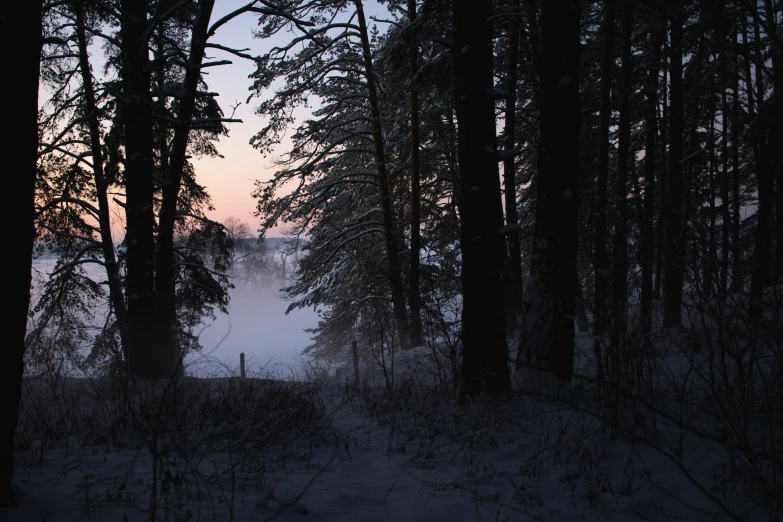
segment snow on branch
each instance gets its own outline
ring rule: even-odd
[[[84,246],[74,257],[72,261],[65,263],[52,272],[50,277],[54,277],[67,271],[70,272],[77,266],[84,264],[95,263],[106,267],[106,263],[98,259],[91,258],[81,259],[85,254],[93,250],[97,250],[101,247],[100,243],[94,242]]]
[[[178,262],[173,264],[176,266],[183,267],[187,267],[196,270],[200,270],[216,276],[222,277],[227,275],[224,273],[212,270],[205,266],[194,263],[182,262]]]
[[[249,48],[237,49],[232,48],[224,46],[219,44],[213,43],[206,43],[205,47],[210,48],[218,49],[232,54],[239,57],[247,59],[252,61],[256,61],[260,58],[257,56],[252,56],[243,52],[251,50]]]
[[[230,13],[214,23],[209,29],[207,34],[207,38],[212,37],[219,28],[238,16],[244,13],[249,12],[268,15],[279,16],[284,18],[290,21],[302,29],[307,26],[311,27],[315,25],[313,22],[299,19],[288,13],[270,2],[262,0],[256,0]],[[263,4],[267,7],[255,7],[259,3]]]
[[[202,63],[199,67],[202,69],[210,67],[233,64],[233,62],[229,60],[220,60],[218,61],[208,62]]]
[[[375,181],[366,179],[349,179],[355,176],[363,176],[367,175],[372,176],[377,176],[377,173],[371,172],[354,172],[342,175],[337,179],[323,185],[317,187],[308,193],[317,196],[321,195],[325,191],[337,185],[344,183],[356,183],[373,185],[379,188],[379,184]]]
[[[326,261],[327,263],[346,245],[350,243],[363,236],[368,235],[374,233],[385,234],[385,229],[380,227],[375,227],[362,231],[347,239],[343,241],[331,252]]]

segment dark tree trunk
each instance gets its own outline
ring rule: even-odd
[[[580,30],[580,2],[576,0],[551,0],[541,5],[541,66],[538,98],[540,111],[540,131],[538,153],[538,172],[534,254],[531,271],[545,301],[549,303],[549,309],[543,325],[546,331],[547,346],[546,363],[561,381],[570,382],[573,373],[575,288],[578,238],[579,201],[580,197],[579,172],[580,102],[579,96]]]
[[[116,258],[111,228],[108,195],[109,182],[106,178],[103,167],[103,153],[101,145],[101,133],[92,74],[89,61],[83,3],[75,2],[74,7],[76,23],[77,42],[79,50],[79,66],[81,73],[84,92],[85,114],[89,135],[93,167],[93,171],[99,214],[99,230],[109,290],[110,299],[120,337],[120,341],[125,365],[128,361],[127,344],[127,323],[125,299],[118,264]]]
[[[409,77],[411,82],[410,90],[411,150],[411,232],[410,255],[410,312],[411,346],[418,346],[422,344],[423,337],[421,317],[420,270],[421,232],[420,201],[421,196],[420,177],[420,168],[419,101],[418,87],[415,83],[415,77],[418,72],[419,64],[418,36],[416,29],[416,0],[408,0],[408,12],[411,29],[409,47]]]
[[[615,227],[612,268],[613,320],[614,351],[618,350],[621,338],[624,334],[626,325],[628,254],[627,235],[627,196],[628,190],[627,185],[630,156],[631,116],[630,102],[632,85],[632,49],[633,9],[631,0],[624,0],[622,27],[623,34],[622,51],[622,63],[620,83],[620,99],[618,163],[615,192],[617,217]],[[615,366],[619,373],[618,354],[614,354]]]
[[[720,267],[721,269],[719,291],[721,299],[725,298],[728,291],[729,269],[729,253],[731,249],[730,234],[731,219],[729,191],[729,127],[734,124],[729,122],[728,84],[729,80],[727,66],[727,52],[723,51],[720,60],[721,84],[721,100],[722,144],[722,168],[720,186],[722,205],[722,216],[721,259]]]
[[[165,377],[160,372],[161,339],[167,334],[162,331],[155,295],[154,216],[154,184],[152,98],[150,92],[150,71],[147,26],[148,0],[122,0],[121,39],[121,76],[123,92],[119,102],[120,117],[124,127],[125,144],[126,222],[127,274],[126,281],[128,341],[128,370],[131,375],[147,378]]]
[[[773,144],[770,140],[773,134],[771,130],[773,125],[769,108],[764,101],[764,84],[761,69],[758,64],[763,62],[763,53],[758,19],[754,17],[754,55],[756,79],[756,97],[759,108],[753,138],[758,201],[757,220],[751,271],[751,279],[749,291],[749,316],[758,322],[762,317],[762,301],[764,288],[772,282],[771,238],[772,234],[771,225],[774,202],[774,183],[775,171],[774,160],[775,148],[779,148],[780,144]]]
[[[740,135],[746,123],[742,113],[739,83],[740,65],[738,56],[734,54],[733,100],[733,119],[731,128],[732,140],[732,235],[733,251],[731,293],[741,293],[744,289],[744,258],[741,240],[741,206],[742,198],[740,180]],[[749,62],[744,61],[744,79],[748,110],[752,120],[754,106],[753,87]],[[747,42],[746,16],[740,16],[741,21],[743,41]]]
[[[363,7],[362,0],[354,0],[360,31],[363,53],[363,57],[372,122],[372,132],[378,179],[385,234],[384,234],[391,286],[393,308],[401,345],[407,348],[410,344],[410,331],[398,252],[398,243],[396,237],[393,210],[385,154],[384,138],[382,133],[381,118],[370,43]]]
[[[505,242],[500,230],[503,226],[503,216],[497,154],[494,146],[496,137],[494,103],[490,92],[493,86],[492,65],[492,30],[489,19],[492,13],[492,0],[454,0],[453,5],[454,22],[453,55],[455,71],[456,105],[458,128],[458,155],[461,195],[460,199],[463,303],[462,322],[463,362],[461,395],[468,396],[483,392],[504,393],[510,390],[505,332],[503,272],[505,259]]]
[[[667,152],[669,117],[668,94],[668,84],[669,72],[668,61],[663,59],[662,108],[660,131],[660,155],[657,191],[658,201],[658,219],[656,227],[656,240],[657,248],[655,258],[655,270],[653,292],[653,298],[660,301],[662,292],[665,243],[666,197],[667,192],[668,168],[669,157]],[[665,17],[663,34],[667,34],[666,29],[669,20]],[[664,39],[664,48],[667,41]]]
[[[772,113],[771,119],[772,123],[771,136],[771,142],[779,145],[774,147],[776,205],[775,240],[776,245],[775,258],[775,270],[776,284],[783,284],[783,147],[779,146],[783,139],[783,56],[783,37],[777,36],[772,45],[779,47],[773,53],[772,62],[773,78],[774,78],[772,99],[770,101]],[[780,34],[781,28],[775,21],[770,5],[771,1],[767,0],[768,18],[771,22],[776,34]]]
[[[603,34],[601,68],[600,99],[598,131],[597,184],[597,196],[594,228],[595,244],[594,248],[595,262],[595,283],[594,304],[596,348],[600,367],[600,339],[604,334],[609,293],[610,269],[609,263],[607,229],[607,215],[609,208],[607,197],[607,190],[609,166],[609,129],[611,122],[611,90],[612,82],[615,11],[615,0],[605,0],[602,30]]]
[[[670,5],[671,22],[670,33],[670,64],[671,104],[670,111],[671,125],[670,152],[665,213],[665,243],[664,266],[664,308],[663,327],[668,328],[681,324],[682,297],[683,293],[685,234],[683,228],[684,192],[682,171],[683,143],[683,62],[682,33],[684,14],[681,0],[671,0]]]
[[[6,257],[6,270],[10,277],[11,294],[7,297],[11,307],[5,320],[9,326],[9,339],[0,360],[0,397],[2,425],[0,429],[0,507],[9,507],[19,503],[11,488],[14,466],[14,447],[23,379],[25,342],[30,295],[32,256],[35,239],[35,184],[37,167],[38,137],[37,117],[38,113],[39,68],[42,44],[42,1],[30,0],[22,2],[11,2],[5,5],[0,16],[0,37],[7,52],[5,67],[13,77],[0,82],[2,99],[14,104],[13,132],[5,132],[3,143],[6,178],[14,182],[13,197],[18,205],[9,204],[3,205],[4,222],[9,223],[7,242],[14,247],[14,254]],[[19,35],[24,35],[25,39],[20,45]]]
[[[716,254],[716,185],[715,181],[717,156],[715,150],[716,135],[715,137],[716,97],[715,81],[711,79],[710,84],[711,88],[709,92],[709,112],[710,116],[708,145],[709,149],[709,193],[708,202],[709,208],[707,237],[705,243],[705,247],[703,269],[704,277],[703,294],[706,299],[714,295],[714,277],[717,259]]]
[[[631,64],[633,17],[632,4],[630,0],[624,0],[622,22],[622,59],[620,77],[620,101],[618,155],[615,191],[616,212],[615,227],[612,255],[612,269],[611,344],[607,356],[608,361],[607,380],[612,385],[612,392],[609,399],[610,423],[615,429],[619,426],[620,410],[620,401],[619,388],[621,381],[621,362],[626,328],[628,254],[627,223],[627,184],[630,159],[630,146],[631,128],[630,107],[632,62]]]
[[[772,81],[772,93],[767,106],[767,119],[769,123],[770,163],[769,182],[770,190],[774,189],[775,223],[770,225],[774,228],[773,239],[775,243],[772,265],[771,284],[783,284],[783,214],[783,169],[783,147],[778,146],[783,140],[783,56],[783,38],[780,32],[779,21],[775,14],[780,12],[780,6],[776,6],[773,0],[764,0],[768,36],[770,40],[772,69],[770,77]],[[770,206],[774,205],[770,200]]]
[[[519,231],[515,228],[518,224],[517,201],[515,170],[515,160],[513,155],[504,159],[503,165],[504,179],[504,200],[506,215],[506,225],[510,228],[507,234],[508,252],[509,280],[507,284],[507,326],[511,327],[516,322],[519,308],[522,301],[522,262],[520,238]],[[514,13],[508,24],[508,50],[506,68],[506,83],[504,143],[504,149],[510,150],[515,148],[516,111],[520,29],[519,16],[515,15],[520,12],[519,0],[510,0],[510,5]]]
[[[658,128],[658,79],[660,68],[662,35],[660,27],[654,27],[650,33],[650,50],[651,54],[648,73],[646,99],[646,135],[644,164],[645,178],[645,188],[643,198],[643,216],[641,229],[640,262],[642,273],[640,305],[640,325],[643,333],[651,333],[652,323],[653,276],[654,246],[654,224],[656,155]]]
[[[172,377],[181,372],[180,349],[177,341],[176,292],[174,245],[174,233],[177,207],[182,177],[186,164],[187,148],[203,60],[209,22],[214,4],[214,0],[200,0],[191,35],[191,43],[178,114],[175,124],[175,130],[171,146],[171,159],[163,181],[162,198],[159,220],[157,263],[156,269],[158,304],[164,326],[165,334],[160,343],[161,347],[159,372],[163,376]],[[162,149],[162,158],[168,152]]]
[[[581,333],[589,333],[589,325],[587,317],[587,309],[583,289],[579,274],[578,272],[574,274],[575,280],[575,287],[577,290],[575,306],[575,310],[578,332]]]
[[[458,149],[456,124],[455,120],[454,109],[449,102],[446,103],[447,127],[449,150],[447,156],[447,163],[452,183],[452,193],[454,212],[456,217],[461,220],[460,199],[460,182],[457,164]]]
[[[690,66],[695,69],[691,86],[687,89],[691,94],[688,105],[690,117],[684,124],[688,129],[687,153],[682,161],[684,169],[683,173],[685,186],[683,197],[682,227],[683,243],[686,252],[692,252],[697,256],[698,246],[689,249],[689,242],[696,242],[694,226],[694,234],[689,234],[689,224],[696,215],[695,207],[697,198],[698,177],[701,170],[695,159],[701,150],[699,139],[699,131],[702,107],[701,103],[703,94],[702,89],[702,76],[705,47],[704,41],[700,39],[696,55],[690,59]],[[682,266],[684,276],[685,270],[688,263],[684,255]],[[698,290],[699,281],[698,277],[693,277],[694,287]],[[693,270],[698,274],[698,267]]]

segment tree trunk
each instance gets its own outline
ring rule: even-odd
[[[630,100],[632,87],[632,44],[633,8],[630,0],[625,0],[623,8],[622,30],[623,32],[620,95],[621,99],[619,121],[618,163],[615,192],[617,217],[615,227],[612,267],[613,321],[614,351],[618,350],[626,325],[628,255],[627,220],[627,185],[630,156],[631,116]],[[619,373],[617,358],[619,354],[614,354],[615,365]]]
[[[393,308],[399,334],[401,347],[406,347],[410,346],[410,330],[405,301],[395,228],[392,204],[386,163],[384,142],[372,55],[363,7],[362,0],[354,0],[360,32],[370,108],[371,112],[373,143],[377,169],[382,212],[384,224],[386,249],[389,266],[389,271]]]
[[[508,272],[506,312],[507,327],[511,328],[517,320],[518,313],[522,300],[522,262],[520,236],[518,228],[517,199],[514,156],[509,156],[503,161],[504,183],[504,200],[506,216],[506,224],[509,229],[506,236],[508,245]],[[519,51],[519,42],[520,28],[519,17],[515,15],[520,12],[519,0],[509,0],[513,14],[508,23],[508,50],[506,68],[506,82],[504,148],[510,150],[515,148],[516,110]]]
[[[538,93],[540,130],[538,154],[538,176],[535,231],[536,245],[531,269],[537,286],[549,304],[549,310],[544,321],[547,343],[546,364],[561,381],[570,382],[573,372],[574,340],[575,278],[577,255],[580,188],[579,174],[580,102],[579,96],[580,30],[580,2],[576,0],[551,0],[543,3],[541,9],[541,57],[540,88]]]
[[[628,270],[627,205],[627,184],[630,159],[631,116],[630,109],[632,58],[632,35],[633,15],[631,0],[624,0],[623,5],[622,30],[622,58],[620,80],[620,101],[618,155],[615,191],[616,212],[615,227],[612,255],[612,269],[611,344],[607,357],[609,365],[607,382],[611,383],[612,392],[609,398],[610,424],[615,430],[619,425],[620,413],[620,388],[622,377],[621,368],[627,317],[627,274]]]
[[[410,254],[410,312],[411,346],[420,346],[423,339],[421,316],[420,268],[421,232],[420,201],[421,197],[420,176],[420,163],[419,106],[419,95],[415,77],[418,72],[419,63],[418,37],[416,29],[416,0],[408,0],[408,9],[409,23],[411,28],[409,48],[410,108],[411,132],[411,231]]]
[[[453,4],[454,32],[452,52],[454,61],[458,134],[458,155],[461,195],[460,199],[463,303],[462,319],[463,362],[461,396],[468,396],[483,392],[504,393],[510,390],[505,332],[503,272],[505,259],[505,242],[500,230],[503,226],[503,216],[497,154],[495,150],[495,123],[494,102],[490,93],[493,86],[492,65],[492,30],[489,19],[492,13],[492,0],[455,0]]]
[[[671,42],[670,51],[671,55],[670,62],[671,105],[670,112],[671,124],[670,153],[665,214],[664,293],[664,308],[663,327],[668,328],[681,324],[685,236],[683,228],[683,212],[684,208],[683,193],[682,159],[683,155],[683,81],[682,66],[683,60],[682,33],[684,14],[681,0],[670,0],[671,19],[670,36]]]
[[[452,183],[452,198],[453,210],[456,217],[461,220],[460,199],[460,185],[459,174],[457,165],[458,145],[456,136],[457,132],[455,118],[455,110],[448,101],[446,101],[447,129],[449,148],[447,155],[447,164]]]
[[[763,289],[772,282],[771,249],[771,225],[774,200],[774,148],[781,145],[770,143],[771,129],[774,124],[770,118],[769,108],[764,104],[764,84],[761,69],[758,64],[763,62],[760,31],[758,19],[754,17],[754,40],[756,84],[756,97],[759,108],[753,138],[758,200],[757,220],[749,294],[749,316],[757,322],[762,318]]]
[[[180,101],[171,148],[171,158],[163,183],[161,207],[159,217],[158,245],[156,273],[156,288],[165,337],[161,340],[160,373],[171,378],[182,371],[180,359],[182,355],[177,341],[176,290],[174,248],[174,233],[177,207],[182,177],[186,163],[187,148],[203,60],[209,22],[214,4],[214,0],[200,0],[191,35],[190,51],[182,89],[183,95]]]
[[[92,74],[89,61],[83,4],[75,1],[74,8],[76,23],[77,42],[79,50],[79,66],[81,73],[84,92],[85,116],[88,126],[94,177],[99,214],[99,231],[109,289],[109,295],[119,333],[126,372],[128,359],[127,346],[127,323],[125,299],[115,253],[110,221],[110,209],[108,199],[109,182],[106,178],[103,167],[103,153],[101,145],[101,133]]]
[[[125,140],[126,222],[127,272],[126,283],[128,334],[128,370],[131,375],[147,378],[168,377],[161,374],[160,344],[165,332],[161,332],[155,293],[154,218],[153,137],[152,101],[150,89],[149,47],[146,35],[148,0],[122,0],[121,37],[121,61],[122,97],[118,99],[120,116],[124,129]]]
[[[615,0],[604,0],[604,12],[602,28],[603,36],[601,66],[600,101],[598,130],[597,184],[597,196],[594,228],[595,244],[594,248],[595,262],[595,282],[594,307],[597,363],[601,366],[600,346],[606,323],[607,301],[609,294],[610,268],[609,264],[607,230],[607,214],[609,207],[607,199],[607,190],[609,166],[609,129],[611,122],[611,90],[614,59],[613,55],[614,39]]]
[[[740,121],[742,113],[739,83],[740,65],[738,56],[734,53],[734,76],[732,89],[734,93],[733,108],[733,118],[731,130],[732,136],[732,235],[733,251],[731,293],[741,293],[744,289],[744,258],[741,240],[741,202],[742,198],[740,180],[740,134],[747,122]],[[752,118],[754,104],[753,87],[749,62],[744,61],[744,79],[748,110]],[[746,17],[741,16],[743,42],[747,42]]]
[[[776,144],[783,142],[783,55],[783,35],[780,27],[774,16],[774,10],[771,0],[766,0],[767,19],[770,26],[770,33],[774,35],[772,44],[773,48],[772,60],[773,93],[770,101],[772,126],[771,133],[771,143]],[[775,272],[775,284],[783,284],[783,147],[774,146],[776,206],[775,241],[776,245],[774,266]],[[779,372],[783,371],[779,367]]]
[[[643,333],[650,333],[652,328],[653,271],[654,251],[654,224],[656,155],[658,127],[658,77],[660,69],[662,33],[659,27],[654,27],[650,33],[650,48],[651,56],[648,72],[646,97],[647,101],[646,112],[646,135],[644,164],[645,174],[645,188],[643,198],[643,216],[641,229],[640,262],[642,273],[640,305],[640,325]]]
[[[722,149],[722,169],[720,187],[722,206],[721,269],[719,291],[721,299],[725,299],[728,291],[729,269],[729,253],[731,248],[730,231],[731,220],[729,190],[729,127],[734,124],[729,122],[728,86],[727,51],[722,51],[720,61],[721,85],[721,115],[722,129],[721,133]]]
[[[684,189],[682,199],[681,232],[684,252],[692,252],[697,257],[698,247],[690,248],[688,243],[696,241],[695,234],[695,226],[693,235],[689,234],[689,224],[695,213],[693,209],[697,196],[695,192],[698,185],[697,180],[700,170],[694,158],[698,155],[701,149],[698,141],[702,91],[702,71],[704,52],[704,41],[700,40],[697,49],[696,55],[691,58],[689,65],[695,69],[691,86],[688,89],[691,94],[688,100],[688,106],[690,118],[684,121],[684,128],[688,128],[687,154],[683,151],[683,156],[690,159],[681,161],[683,169]],[[682,259],[681,265],[684,280],[685,270],[688,265],[686,256],[681,253]],[[697,291],[699,282],[697,277],[693,277],[694,286]]]
[[[709,209],[707,237],[705,243],[703,270],[704,275],[703,294],[704,298],[709,298],[713,296],[714,278],[716,263],[716,206],[715,202],[716,196],[716,185],[715,181],[717,156],[715,150],[715,121],[717,108],[715,103],[716,95],[715,83],[713,79],[710,83],[711,88],[709,92],[709,110],[710,118],[708,143],[709,141],[709,194],[708,201]]]
[[[657,248],[655,258],[655,270],[653,292],[653,297],[657,300],[661,300],[662,289],[665,242],[666,201],[669,157],[667,152],[669,117],[668,94],[668,86],[669,72],[668,61],[664,58],[663,62],[662,103],[660,134],[660,144],[659,181],[657,186],[658,206],[658,219],[656,227],[656,240]],[[668,19],[664,17],[664,36],[668,23]],[[663,43],[666,49],[666,38]]]
[[[13,246],[15,253],[7,257],[6,271],[11,277],[11,293],[8,300],[11,311],[6,320],[10,327],[10,339],[4,349],[0,367],[0,392],[3,422],[0,428],[0,507],[11,507],[19,503],[11,488],[14,466],[15,439],[23,379],[25,342],[30,296],[32,256],[35,239],[35,184],[37,168],[38,132],[37,124],[39,77],[42,42],[42,2],[38,0],[7,3],[0,16],[0,33],[4,49],[8,50],[5,67],[13,74],[13,82],[8,78],[0,84],[2,99],[12,101],[18,118],[13,121],[13,131],[5,133],[3,144],[6,177],[14,182],[14,198],[20,205],[7,204],[3,206],[4,222],[14,224],[8,228],[8,244]],[[18,38],[21,33],[27,39],[21,46]]]

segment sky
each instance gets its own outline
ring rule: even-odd
[[[212,198],[215,209],[208,217],[221,222],[231,215],[251,225],[251,230],[256,231],[261,220],[253,216],[256,205],[251,195],[255,186],[255,180],[269,180],[274,173],[273,160],[284,152],[285,142],[270,157],[264,157],[249,144],[249,139],[262,128],[263,118],[254,113],[259,101],[255,99],[246,104],[252,80],[247,77],[255,70],[255,64],[222,51],[210,48],[208,56],[221,60],[225,59],[232,60],[233,64],[210,68],[206,80],[211,91],[220,93],[218,100],[227,118],[232,112],[231,106],[241,102],[232,117],[242,119],[244,123],[228,123],[229,137],[223,137],[217,147],[223,158],[203,158],[194,160],[198,181],[207,187]],[[256,25],[257,15],[243,14],[220,28],[210,42],[229,47],[241,49],[249,48],[248,55],[260,55],[273,46],[287,42],[292,37],[291,33],[283,33],[267,40],[253,39],[252,30]],[[217,0],[211,21],[217,20],[246,4],[248,0]],[[374,2],[367,2],[366,16],[381,12],[383,8]],[[282,235],[278,229],[274,229],[266,235],[272,237]]]
[[[252,80],[247,77],[255,70],[255,63],[218,50],[210,50],[210,57],[232,60],[233,64],[211,68],[206,79],[211,91],[220,93],[218,100],[227,117],[232,113],[231,107],[241,102],[232,117],[242,119],[243,123],[229,123],[229,136],[221,139],[218,149],[223,158],[204,158],[193,160],[199,182],[206,186],[213,199],[214,210],[209,217],[222,222],[228,217],[233,216],[251,225],[251,229],[255,231],[259,220],[252,215],[255,208],[255,201],[251,196],[256,179],[269,179],[273,172],[271,158],[265,158],[248,143],[251,138],[261,127],[263,119],[254,112],[257,101],[246,102]],[[254,39],[251,32],[256,23],[256,16],[244,14],[221,27],[210,41],[229,47],[241,49],[250,48],[248,54],[259,55],[270,47],[271,42]],[[217,20],[245,4],[246,0],[218,0],[215,5],[212,21]]]

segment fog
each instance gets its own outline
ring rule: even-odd
[[[318,316],[313,309],[292,310],[287,316],[284,312],[290,303],[280,297],[277,288],[283,284],[273,284],[270,288],[246,287],[239,285],[231,291],[229,314],[216,314],[216,320],[206,320],[200,334],[202,352],[189,355],[184,362],[188,371],[198,373],[209,368],[220,369],[221,363],[232,369],[239,367],[240,353],[246,353],[246,363],[250,371],[270,363],[266,368],[287,375],[300,368],[302,350],[311,343],[311,335],[303,329],[316,327]]]
[[[202,325],[193,332],[199,336],[203,351],[190,354],[185,358],[186,373],[201,375],[213,375],[230,371],[238,371],[241,353],[246,353],[246,364],[249,374],[263,367],[281,377],[290,377],[301,370],[304,359],[301,355],[303,349],[311,343],[311,335],[303,330],[317,326],[318,316],[313,309],[293,310],[286,316],[285,311],[290,303],[280,297],[279,289],[286,285],[282,279],[278,278],[263,284],[248,285],[234,280],[235,288],[230,290],[229,315],[215,311],[215,319],[205,318]],[[55,266],[56,260],[52,258],[38,258],[33,261],[34,279],[32,293],[32,307],[40,292],[41,284]],[[105,280],[102,268],[96,265],[87,265],[88,272],[97,280]],[[96,327],[103,323],[107,309],[96,310]]]

